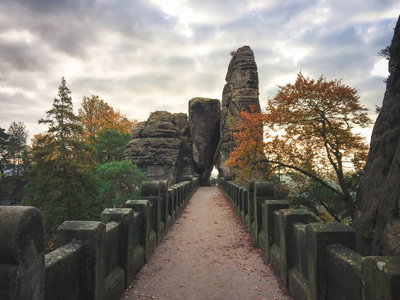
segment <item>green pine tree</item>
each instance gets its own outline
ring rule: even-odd
[[[49,128],[45,133],[36,135],[29,153],[30,159],[30,167],[26,189],[27,196],[23,203],[41,208],[44,213],[46,230],[49,235],[53,235],[58,227],[66,220],[81,220],[98,218],[101,208],[96,202],[97,195],[96,182],[94,172],[93,150],[83,139],[83,129],[78,117],[74,114],[72,100],[70,96],[71,92],[66,85],[66,80],[62,78],[58,91],[58,98],[55,98],[51,109],[46,112],[47,118],[39,120],[39,123],[48,124]]]
[[[27,143],[28,133],[25,125],[21,122],[17,123],[13,121],[9,128],[7,134],[8,132],[9,138],[7,147],[8,155],[8,163],[12,170],[15,177],[21,175],[24,169],[23,154],[27,147]]]

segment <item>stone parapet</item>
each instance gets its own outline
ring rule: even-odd
[[[101,221],[66,221],[57,230],[56,249],[44,256],[44,230],[42,213],[37,209],[32,207],[6,206],[0,207],[0,299],[15,300],[41,300],[45,299],[58,300],[63,299],[67,300],[84,299],[106,300],[119,299],[148,259],[155,247],[172,223],[172,212],[178,209],[176,204],[180,203],[179,212],[183,209],[199,185],[199,179],[194,177],[186,181],[169,187],[166,181],[145,183],[142,187],[142,197],[147,199],[126,201],[124,208],[106,208],[101,215]]]
[[[323,223],[312,213],[304,209],[290,209],[287,201],[273,199],[273,183],[249,181],[248,186],[244,187],[228,178],[219,177],[218,184],[245,225],[263,251],[263,259],[265,263],[271,263],[296,300],[337,299],[400,299],[400,258],[396,256],[363,256],[355,251],[356,241],[355,233],[351,226],[341,223]]]

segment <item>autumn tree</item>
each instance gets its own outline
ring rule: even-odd
[[[45,133],[36,135],[29,152],[31,161],[26,190],[27,196],[23,203],[41,208],[44,212],[46,229],[50,234],[54,233],[58,226],[65,220],[86,219],[99,213],[94,204],[96,193],[96,182],[93,174],[94,166],[92,159],[93,155],[93,149],[83,141],[83,129],[79,121],[78,116],[74,114],[72,100],[70,96],[70,91],[66,85],[66,80],[62,78],[58,91],[58,98],[55,98],[51,109],[46,112],[47,118],[39,120],[39,124],[48,124],[48,129]]]
[[[261,112],[258,111],[254,105],[250,105],[248,111],[242,110],[234,123],[232,130],[232,137],[236,142],[236,146],[231,150],[229,159],[227,160],[226,165],[232,169],[236,175],[236,180],[243,184],[247,184],[247,180],[253,180],[257,179],[262,180],[269,177],[268,166],[264,151],[265,146],[264,137],[264,131],[265,115]]]
[[[346,176],[346,164],[351,169],[357,171],[362,169],[365,163],[368,149],[365,139],[359,134],[353,132],[355,126],[365,127],[371,124],[366,108],[361,105],[355,89],[343,84],[340,80],[327,80],[322,76],[316,80],[305,77],[300,71],[294,84],[288,84],[279,87],[278,93],[273,99],[269,99],[264,115],[264,124],[266,131],[264,150],[266,157],[252,163],[267,163],[271,171],[278,167],[295,171],[300,173],[311,179],[340,197],[346,208],[348,215],[353,216],[355,207],[354,196],[348,186],[348,180]],[[246,140],[236,139],[236,149]],[[231,154],[236,155],[234,150]]]
[[[121,134],[130,133],[130,129],[134,122],[129,120],[118,111],[116,111],[102,99],[95,95],[90,96],[92,97],[83,97],[81,105],[79,109],[79,118],[86,132],[90,142],[97,143],[104,132],[111,130],[116,131]]]

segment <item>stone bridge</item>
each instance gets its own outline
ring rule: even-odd
[[[162,242],[164,236],[176,221],[199,186],[199,179],[194,179],[169,186],[166,181],[143,182],[141,200],[126,201],[125,208],[105,209],[101,215],[101,221],[65,221],[57,231],[57,249],[44,255],[44,239],[43,218],[40,211],[32,207],[0,207],[0,299],[24,300],[61,299],[113,299],[136,298],[137,294],[128,292],[136,275],[147,263],[151,263],[150,257],[157,245],[172,243],[167,239]],[[355,232],[350,226],[340,223],[321,223],[313,213],[303,209],[290,209],[286,201],[274,200],[273,183],[250,181],[246,187],[220,177],[219,187],[246,229],[252,234],[255,244],[261,246],[264,263],[272,265],[279,279],[290,291],[294,299],[400,299],[400,256],[363,256],[355,252]],[[221,286],[246,293],[248,299],[264,299],[276,296],[276,286],[270,290],[258,286],[267,285],[265,276],[249,289],[257,292],[258,297],[250,297],[250,292],[242,287],[230,287],[235,280],[223,274],[216,274]],[[207,220],[215,229],[222,219]],[[200,258],[191,257],[187,266],[195,265]],[[171,256],[179,258],[182,254],[173,247]],[[179,267],[171,264],[167,275],[171,273]],[[193,237],[200,248],[204,240]],[[180,225],[175,224],[176,236],[179,236]],[[291,295],[286,293],[279,298],[290,299]],[[260,259],[259,268],[268,269]],[[235,228],[230,226],[226,232],[234,232]],[[209,236],[219,236],[213,229]],[[210,268],[208,276],[216,276]],[[188,273],[185,277],[190,281],[190,267]],[[205,199],[200,199],[200,205],[204,206]],[[163,294],[159,299],[170,299]],[[189,213],[184,218],[194,218]],[[231,245],[223,248],[229,252]],[[170,295],[178,291],[169,291]],[[177,297],[173,299],[188,299]]]
[[[132,139],[123,155],[148,173],[150,181],[143,183],[141,199],[128,201],[123,208],[103,210],[99,221],[66,221],[57,230],[57,249],[44,256],[44,233],[42,212],[32,207],[0,206],[0,299],[20,300],[65,299],[119,299],[124,296],[132,281],[149,260],[154,251],[200,185],[207,185],[212,167],[217,167],[220,175],[219,185],[246,230],[252,234],[255,245],[261,246],[264,262],[271,265],[282,282],[288,288],[294,299],[400,299],[400,256],[383,256],[399,253],[399,235],[400,121],[400,22],[398,22],[390,49],[389,76],[383,105],[374,129],[364,177],[358,194],[355,224],[359,247],[364,253],[356,252],[356,234],[350,226],[340,223],[324,223],[306,209],[289,209],[287,201],[275,200],[272,183],[250,181],[246,187],[230,180],[230,170],[223,167],[232,146],[228,120],[251,103],[258,107],[258,76],[253,54],[249,47],[242,47],[235,53],[229,66],[222,101],[196,98],[189,101],[189,115],[160,112],[153,113],[146,122],[138,123],[132,132]],[[274,297],[256,285],[251,290],[259,291],[261,297]],[[233,290],[231,282],[226,289]],[[134,298],[143,296],[132,294]],[[219,220],[214,220],[215,227]]]

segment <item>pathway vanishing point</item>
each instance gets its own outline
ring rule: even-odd
[[[278,278],[272,271],[272,267],[263,263],[259,249],[252,247],[252,238],[244,229],[241,222],[225,197],[218,187],[200,187],[193,196],[180,216],[169,230],[158,247],[154,251],[149,261],[137,275],[131,286],[120,299],[170,299],[174,300],[221,299],[257,299],[277,300],[292,299],[289,293],[283,286]]]

